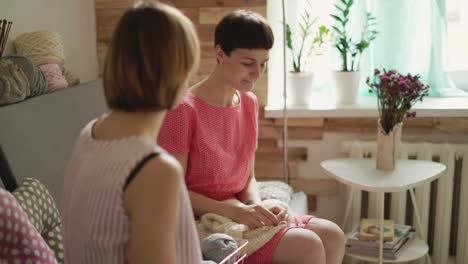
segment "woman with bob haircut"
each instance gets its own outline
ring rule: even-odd
[[[288,208],[280,204],[262,204],[254,173],[254,160],[258,137],[258,115],[259,107],[255,95],[251,92],[256,82],[264,72],[274,40],[271,28],[261,15],[245,10],[237,10],[225,16],[215,28],[214,54],[218,63],[208,77],[190,88],[179,106],[168,113],[159,134],[158,143],[173,155],[181,163],[185,170],[185,179],[194,211],[198,217],[206,213],[218,214],[253,228],[276,225],[287,217]],[[340,228],[331,221],[310,216],[295,216],[296,223],[280,231],[268,242],[248,257],[245,263],[289,263],[337,264],[342,262],[345,246],[345,236]]]
[[[183,170],[179,163],[154,142],[167,111],[177,106],[199,61],[199,41],[192,23],[177,9],[158,2],[143,2],[127,10],[119,22],[108,51],[103,76],[104,91],[107,104],[111,111],[87,124],[81,132],[74,148],[65,178],[62,202],[63,226],[66,263],[202,263],[202,258],[191,205],[183,179]]]

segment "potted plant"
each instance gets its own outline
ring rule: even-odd
[[[349,35],[347,29],[347,25],[350,19],[350,10],[354,2],[353,0],[340,0],[342,5],[335,4],[337,14],[331,14],[331,17],[335,20],[336,24],[332,27],[334,35],[333,42],[333,46],[337,49],[341,61],[341,65],[339,71],[333,71],[333,78],[337,104],[351,104],[355,103],[357,97],[359,85],[360,74],[359,70],[360,60],[363,53],[369,46],[372,41],[376,38],[378,31],[372,29],[375,24],[375,18],[369,11],[366,15],[366,18],[363,29],[361,33],[361,39],[358,41],[352,39]]]
[[[398,152],[401,136],[402,124],[404,117],[415,117],[416,113],[409,111],[416,102],[421,101],[429,94],[429,86],[421,83],[419,75],[415,75],[407,74],[406,76],[401,74],[395,70],[386,71],[385,68],[382,72],[376,68],[374,71],[373,81],[368,77],[366,81],[369,87],[369,92],[377,94],[378,109],[379,113],[378,126],[377,149],[376,165],[377,169],[386,170],[390,170],[394,168],[395,164],[395,158]]]
[[[288,86],[288,104],[293,105],[306,105],[310,102],[310,98],[312,93],[312,89],[314,82],[314,76],[313,72],[307,69],[307,62],[311,57],[312,53],[317,53],[322,52],[323,45],[329,32],[329,29],[323,25],[314,30],[313,27],[317,19],[312,17],[309,11],[311,6],[309,1],[307,1],[307,7],[302,15],[298,24],[299,34],[293,34],[293,30],[289,24],[286,24],[286,46],[291,52],[292,66],[292,70],[288,72],[287,78]]]

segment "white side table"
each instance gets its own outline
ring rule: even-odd
[[[348,254],[349,256],[367,261],[378,261],[378,263],[389,262],[404,262],[418,259],[426,255],[429,264],[432,264],[428,252],[428,246],[426,242],[426,236],[422,227],[420,215],[415,199],[413,188],[417,186],[422,185],[438,178],[441,173],[446,169],[445,165],[436,162],[415,160],[397,160],[395,169],[391,171],[381,171],[376,169],[376,163],[375,159],[364,159],[345,158],[341,159],[326,160],[320,163],[328,175],[347,185],[370,192],[376,192],[381,195],[381,199],[380,225],[383,226],[384,214],[384,194],[387,192],[401,192],[409,190],[415,213],[417,227],[420,232],[421,238],[416,238],[401,249],[396,260],[383,260],[383,231],[380,235],[379,257],[377,258]],[[350,193],[345,212],[344,223],[346,223],[352,202],[352,192]]]

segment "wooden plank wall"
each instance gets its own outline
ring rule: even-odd
[[[215,26],[223,15],[233,10],[240,8],[252,10],[266,16],[266,0],[175,0],[171,1],[165,0],[169,4],[174,5],[190,18],[196,26],[201,42],[202,56],[200,68],[196,76],[192,82],[196,82],[208,74],[216,63],[213,53],[213,40]],[[289,139],[320,140],[325,132],[376,134],[376,120],[372,118],[305,118],[303,119],[289,119],[288,124]],[[261,114],[260,119],[259,146],[256,157],[256,175],[261,179],[282,179],[282,149],[277,146],[282,136],[282,119],[267,119]],[[100,65],[102,65],[107,47],[117,22],[125,10],[133,4],[134,0],[96,0],[97,42],[98,53]],[[337,183],[332,180],[317,180],[301,179],[298,173],[299,163],[307,161],[307,149],[298,147],[289,148],[289,160],[288,169],[292,178],[291,185],[296,189],[303,189],[309,196],[310,208],[313,212],[315,205],[315,195],[334,195],[337,191]],[[417,118],[406,120],[404,124],[404,134],[442,134],[448,137],[453,134],[468,134],[468,118]],[[254,91],[259,99],[260,105],[265,106],[267,102],[267,75],[259,80]]]
[[[199,71],[192,81],[192,83],[196,82],[207,75],[213,68],[216,63],[214,56],[214,30],[216,25],[224,15],[234,10],[242,8],[254,11],[266,16],[266,0],[171,0],[160,1],[175,6],[183,12],[186,16],[190,18],[196,27],[201,41],[202,56]],[[102,69],[102,63],[104,60],[106,51],[113,32],[118,20],[126,9],[131,6],[134,2],[133,0],[96,0],[97,45],[98,54],[100,69]],[[259,99],[260,105],[265,106],[267,101],[267,76],[259,80],[255,89],[255,93]]]

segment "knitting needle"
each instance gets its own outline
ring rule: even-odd
[[[0,42],[1,40],[0,45],[0,52],[2,52],[3,35],[3,28],[4,28],[3,24],[3,20],[0,20]],[[0,55],[1,57],[1,53]]]
[[[1,37],[0,38],[1,41],[0,46],[0,57],[3,55],[4,49],[6,45],[6,43],[9,33],[12,23],[13,22],[8,22],[7,24],[7,20],[3,20],[2,33]]]
[[[6,33],[3,41],[2,50],[2,55],[4,50],[4,49],[6,45],[7,40],[9,35],[10,29],[12,25],[12,24],[11,20],[9,23],[8,21],[8,25]]]
[[[3,41],[4,35],[6,24],[6,20],[1,20],[0,22],[1,26],[0,39],[1,40],[0,45],[0,57],[2,56],[3,52]]]

